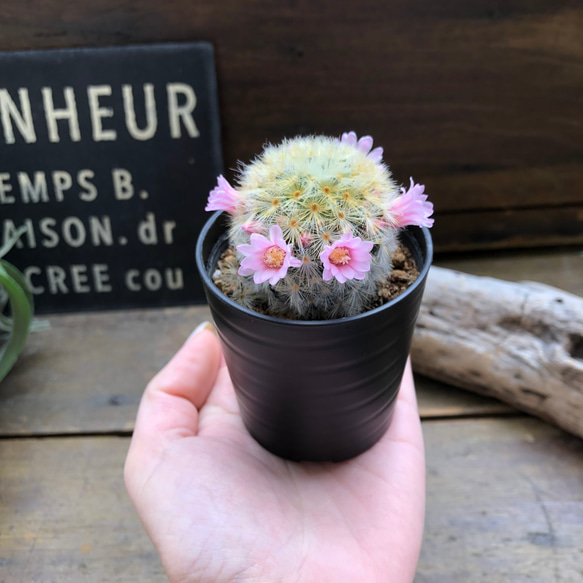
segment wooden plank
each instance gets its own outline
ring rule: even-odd
[[[23,355],[10,375],[3,381],[0,393],[0,435],[34,435],[131,431],[139,399],[147,382],[169,359],[196,325],[211,316],[206,306],[186,308],[60,315],[50,316],[51,330],[31,335]],[[519,253],[441,258],[436,262],[440,265],[482,275],[513,279],[532,279],[558,286],[569,291],[583,295],[583,256],[579,250],[549,251],[539,254]],[[419,405],[423,418],[509,413],[510,409],[494,401],[421,378],[418,382]]]
[[[449,385],[419,374],[415,374],[415,381],[420,417],[425,420],[439,418],[471,417],[501,415],[514,415],[519,414],[515,409],[493,398],[484,397],[468,391],[458,389]]]
[[[435,421],[423,423],[427,461],[427,505],[425,534],[416,583],[518,582],[579,581],[583,575],[583,489],[583,442],[535,419],[515,418],[454,421]],[[165,582],[158,559],[130,505],[122,485],[122,465],[130,440],[116,437],[0,440],[0,580],[6,583],[35,582]]]
[[[24,353],[11,373],[2,383],[0,394],[0,436],[125,432],[132,431],[139,401],[146,383],[170,358],[198,323],[211,317],[207,306],[201,307],[59,315],[50,316],[51,329],[30,336]],[[510,409],[494,400],[455,389],[428,379],[420,378],[417,386],[422,416],[428,417],[507,413]]]
[[[211,318],[207,305],[196,307],[59,315],[48,318],[51,325],[49,330],[30,335],[24,352],[14,369],[2,383],[0,394],[0,435],[60,434],[86,432],[115,432],[132,430],[139,400],[148,381],[171,357],[200,322]]]
[[[423,423],[427,461],[427,505],[424,542],[415,583],[522,583],[573,582],[583,580],[583,488],[583,442],[544,423],[528,418],[461,421]]]
[[[448,193],[439,197],[439,210],[441,214],[456,211],[470,212],[480,210],[529,209],[551,206],[555,207],[575,205],[582,203],[583,175],[579,166],[570,164],[558,164],[550,167],[535,166],[526,168],[514,168],[492,169],[478,167],[464,169],[460,168],[457,174],[450,172],[442,176],[432,175],[427,186],[429,192]]]
[[[435,248],[439,252],[471,250],[476,249],[501,249],[556,245],[574,245],[583,243],[583,205],[565,207],[472,212],[470,213],[438,214],[432,232]]]
[[[160,583],[168,582],[157,555],[138,519],[125,491],[122,469],[129,442],[127,438],[103,438],[27,440],[0,440],[0,492],[0,580],[4,583],[73,583],[86,582]]]
[[[469,215],[449,216],[452,212],[571,207],[581,210],[583,187],[583,127],[580,123],[580,96],[583,92],[583,45],[579,40],[583,21],[583,8],[567,0],[507,3],[451,1],[445,5],[425,0],[387,4],[373,1],[310,3],[300,0],[281,5],[264,0],[176,2],[105,0],[97,5],[85,2],[72,8],[54,0],[47,0],[30,11],[27,4],[16,0],[3,3],[3,25],[0,30],[0,50],[85,46],[202,39],[215,43],[221,100],[226,168],[235,168],[237,160],[250,161],[265,143],[298,133],[324,132],[337,135],[349,129],[374,134],[400,182],[407,183],[410,175],[426,184],[443,221],[443,249],[484,247],[491,240],[497,245],[524,245],[573,241],[576,220],[565,232],[564,213],[540,232],[537,228],[540,221],[519,216],[505,222],[500,214],[488,218],[502,220],[504,229],[481,226]],[[533,228],[519,229],[522,220]]]

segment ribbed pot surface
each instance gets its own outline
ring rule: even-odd
[[[364,452],[380,439],[389,426],[406,361],[432,255],[432,244],[428,230],[415,227],[404,230],[400,239],[412,252],[420,271],[419,278],[407,291],[381,307],[353,317],[324,321],[293,321],[265,316],[240,306],[225,296],[212,282],[211,275],[216,268],[216,261],[227,245],[223,213],[216,213],[209,220],[201,233],[197,246],[197,262],[210,308],[222,343],[226,361],[237,396],[245,426],[256,440],[274,454],[294,461],[343,461]]]

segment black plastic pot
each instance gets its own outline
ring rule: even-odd
[[[219,257],[228,245],[225,218],[219,211],[211,217],[201,232],[196,248],[196,259],[209,305],[223,346],[225,358],[238,399],[243,420],[251,435],[268,450],[281,457],[297,461],[343,461],[366,451],[380,439],[390,424],[413,333],[432,256],[432,244],[428,229],[415,227],[402,230],[401,241],[411,250],[420,271],[419,277],[404,293],[379,308],[348,318],[318,321],[295,321],[266,316],[240,306],[223,294],[214,284],[211,277]]]

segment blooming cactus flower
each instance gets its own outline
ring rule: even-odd
[[[355,132],[351,131],[342,135],[341,142],[351,145],[358,148],[361,151],[371,160],[376,163],[381,162],[383,153],[383,147],[378,147],[371,151],[373,143],[373,138],[370,136],[366,136],[362,137],[358,140]]]
[[[263,230],[264,227],[263,224],[258,221],[247,221],[247,222],[243,224],[241,228],[248,234],[259,233]]]
[[[427,201],[427,195],[424,194],[424,185],[414,184],[413,179],[410,178],[411,183],[409,188],[406,192],[402,187],[402,195],[395,199],[392,203],[387,212],[387,219],[397,227],[404,227],[408,225],[431,227],[434,223],[434,219],[429,218],[433,212],[433,204]]]
[[[334,276],[340,283],[344,283],[350,279],[354,279],[363,280],[370,269],[371,253],[373,243],[368,241],[362,241],[360,237],[353,237],[350,232],[346,232],[343,236],[331,245],[325,247],[323,252],[319,255],[324,267],[322,278],[325,281],[330,281]]]
[[[239,199],[239,194],[237,190],[233,188],[225,178],[221,174],[218,178],[218,185],[210,192],[208,202],[205,211],[214,211],[218,210],[225,211],[231,214],[236,212]]]
[[[246,257],[241,262],[238,274],[244,276],[253,275],[254,282],[258,284],[269,280],[270,285],[275,285],[278,281],[286,276],[289,267],[301,267],[301,261],[292,256],[292,245],[286,244],[281,228],[277,225],[273,225],[270,229],[270,239],[254,232],[250,237],[250,244],[237,245],[237,250]]]

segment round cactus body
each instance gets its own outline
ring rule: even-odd
[[[366,136],[358,141],[352,131],[340,140],[323,136],[294,138],[275,146],[269,145],[255,161],[242,168],[236,188],[232,188],[222,176],[211,194],[207,210],[225,209],[232,216],[229,237],[231,246],[236,252],[235,261],[221,267],[223,287],[235,301],[249,308],[260,307],[273,316],[289,315],[298,319],[327,319],[355,315],[368,309],[376,297],[379,286],[388,279],[391,268],[391,257],[398,244],[398,229],[405,224],[415,224],[415,205],[422,213],[426,224],[433,221],[427,218],[431,212],[421,186],[412,184],[410,191],[401,195],[387,168],[382,162],[382,148],[372,149],[372,138]],[[416,188],[409,204],[404,197]]]

